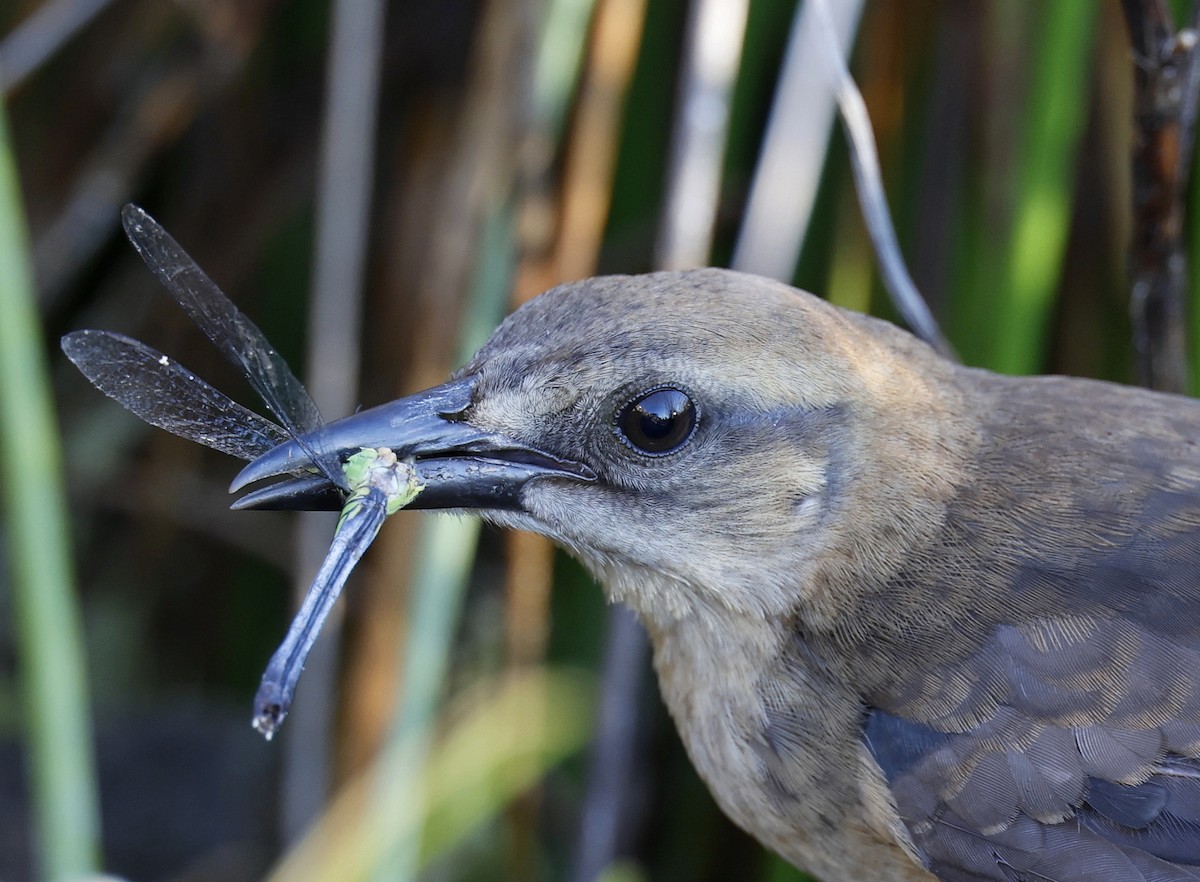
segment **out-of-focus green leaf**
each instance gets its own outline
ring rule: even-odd
[[[5,526],[11,560],[13,604],[20,659],[32,795],[41,877],[54,880],[80,876],[98,868],[99,820],[80,614],[76,605],[59,442],[34,291],[23,212],[4,109],[0,101],[0,469],[3,475]]]
[[[1064,0],[1029,7],[996,3],[993,32],[997,39],[1012,38],[1013,29],[1023,33],[1029,42],[1029,83],[1018,116],[1012,120],[1011,162],[993,187],[1010,198],[1011,216],[997,235],[997,220],[983,200],[975,205],[971,224],[975,239],[965,256],[967,284],[957,292],[954,314],[970,318],[959,322],[961,352],[974,362],[1005,373],[1024,374],[1037,372],[1045,360],[1045,347],[1064,257],[1073,202],[1076,157],[1088,107],[1088,74],[1092,51],[1091,33],[1099,9],[1089,0]]]

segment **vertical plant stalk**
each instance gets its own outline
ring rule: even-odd
[[[60,453],[38,317],[17,178],[3,106],[0,101],[0,420],[0,460],[3,476],[5,522],[12,563],[13,602],[20,659],[41,879],[65,879],[96,871],[100,851],[99,812],[80,613],[76,604]]]
[[[684,65],[673,132],[663,220],[659,230],[656,262],[661,270],[685,269],[708,265],[719,200],[721,170],[727,139],[733,87],[741,57],[748,12],[748,0],[699,0],[690,10]]]
[[[307,384],[319,409],[328,416],[350,413],[357,403],[364,272],[374,171],[374,151],[384,36],[385,4],[380,0],[338,0],[333,6],[317,200],[316,241],[308,333]],[[284,741],[285,760],[282,784],[281,825],[284,841],[294,841],[316,817],[324,805],[331,778],[332,736],[342,616],[340,607],[308,662],[307,699],[293,708],[290,737]],[[334,520],[324,512],[303,513],[296,526],[296,591],[301,597],[319,566]]]
[[[707,265],[720,197],[720,177],[727,138],[733,87],[737,74],[746,27],[748,4],[737,0],[701,0],[691,6],[671,142],[664,208],[657,239],[655,261],[659,269],[683,269]],[[639,743],[646,725],[642,710],[643,689],[648,668],[649,642],[642,627],[630,609],[615,604],[607,616],[601,694],[572,874],[574,882],[594,882],[619,858],[623,838],[638,824],[635,793]]]
[[[553,139],[569,93],[565,80],[579,60],[550,56],[548,48],[574,45],[584,55],[571,126],[562,149],[563,171],[557,195],[559,224],[547,238],[534,241],[531,235],[522,243],[525,256],[515,277],[514,300],[520,304],[549,286],[594,274],[609,212],[625,100],[636,66],[645,16],[645,0],[599,0],[593,5],[590,38],[586,48],[559,29],[546,28],[534,78],[536,138]],[[612,682],[610,666],[606,665],[604,694],[585,804],[573,878],[580,878],[581,860],[590,879],[611,860],[612,824],[603,819],[594,824],[599,797],[605,803],[598,809],[603,816],[627,806],[628,774],[611,767],[600,768],[597,757],[613,758],[613,752],[598,747],[615,733],[624,747],[630,743],[623,737],[636,721],[636,707],[630,712],[630,699],[636,696],[645,654],[640,626],[626,622],[634,631],[618,639],[619,646],[632,646],[634,664],[618,670],[619,682]],[[506,634],[511,668],[518,672],[543,660],[548,633],[553,546],[543,537],[514,532],[508,539],[509,563],[506,575]],[[551,177],[552,151],[546,149],[526,165],[525,212],[536,212],[541,185]],[[536,797],[528,797],[512,811],[517,837],[537,814]],[[582,25],[582,5],[558,3],[552,21],[572,20]],[[608,622],[610,644],[622,621],[611,613]],[[623,764],[631,763],[631,751],[618,749],[615,755]],[[601,830],[599,840],[590,834]],[[529,862],[518,853],[518,862]],[[612,692],[619,694],[613,706]]]
[[[483,4],[474,40],[464,104],[459,114],[452,154],[438,204],[429,209],[432,248],[419,281],[419,301],[446,310],[446,292],[467,290],[455,341],[444,340],[427,350],[421,368],[440,374],[478,348],[504,311],[511,277],[511,219],[509,209],[523,119],[519,110],[528,99],[536,1]],[[418,821],[410,830],[394,833],[371,874],[373,879],[401,882],[418,877],[423,827],[430,803],[421,781],[433,739],[432,726],[445,689],[480,528],[478,519],[435,518],[425,521],[413,566],[406,641],[396,684],[400,693],[385,749],[396,757],[375,780],[371,805],[364,822],[377,829],[405,812],[417,812]]]
[[[814,4],[804,3],[797,11],[790,33],[786,52],[732,262],[733,268],[787,281],[792,278],[808,228],[816,198],[836,110],[836,97],[827,85],[828,75],[823,66],[811,63],[824,52],[825,31],[818,21]],[[842,55],[847,54],[854,40],[863,5],[862,0],[838,0],[831,9]]]
[[[988,243],[980,265],[987,274],[976,278],[977,290],[990,291],[993,311],[982,342],[985,366],[1006,374],[1038,373],[1042,366],[1064,260],[1074,198],[1074,171],[1088,103],[1090,61],[1098,7],[1089,0],[1057,0],[1053,3],[991,7],[999,14],[1015,13],[1029,17],[1027,38],[1030,72],[1019,132],[1014,144],[1012,179],[1004,185],[1013,206],[1012,221],[996,247]]]
[[[600,0],[595,5],[592,35],[585,75],[576,98],[576,118],[566,152],[567,158],[562,189],[561,228],[556,245],[556,271],[560,279],[576,279],[591,274],[596,266],[611,200],[611,186],[617,155],[617,129],[622,116],[625,96],[634,72],[645,14],[645,0]]]
[[[1133,155],[1133,229],[1130,258],[1130,304],[1138,378],[1143,385],[1165,391],[1184,392],[1187,385],[1187,356],[1185,295],[1189,281],[1184,238],[1184,201],[1193,154],[1198,92],[1197,54],[1198,50],[1197,20],[1200,4],[1194,4],[1191,26],[1177,33],[1167,0],[1123,0],[1122,4],[1132,47],[1135,91],[1135,127]]]

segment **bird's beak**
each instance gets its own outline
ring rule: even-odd
[[[362,448],[390,448],[401,459],[410,459],[424,489],[408,507],[418,509],[470,508],[520,510],[522,489],[532,481],[553,477],[586,482],[595,480],[595,474],[584,464],[567,460],[501,434],[481,430],[470,423],[468,417],[477,378],[467,377],[331,422],[304,436],[302,444],[292,439],[255,459],[235,479],[230,490],[234,493],[252,483],[305,469],[313,465],[306,448],[318,457],[332,456],[341,462]],[[329,481],[316,477],[292,477],[249,493],[233,504],[236,509],[325,509],[341,507]]]

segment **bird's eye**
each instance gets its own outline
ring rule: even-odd
[[[689,396],[678,388],[663,386],[645,392],[624,406],[617,414],[616,432],[626,444],[641,453],[652,455],[664,455],[674,452],[686,444],[693,435],[698,419],[698,410]]]

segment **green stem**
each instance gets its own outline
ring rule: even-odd
[[[100,854],[99,817],[80,613],[76,605],[58,436],[52,404],[18,184],[4,110],[0,102],[0,473],[3,477],[4,514],[12,564],[13,604],[21,669],[41,879],[63,879],[95,872]]]
[[[1086,119],[1093,26],[1098,10],[1089,0],[1060,0],[1040,7],[1033,40],[1033,71],[1016,166],[1015,209],[1001,282],[994,294],[1001,301],[992,334],[990,367],[1005,373],[1028,374],[1041,370],[1070,225],[1078,144]]]

